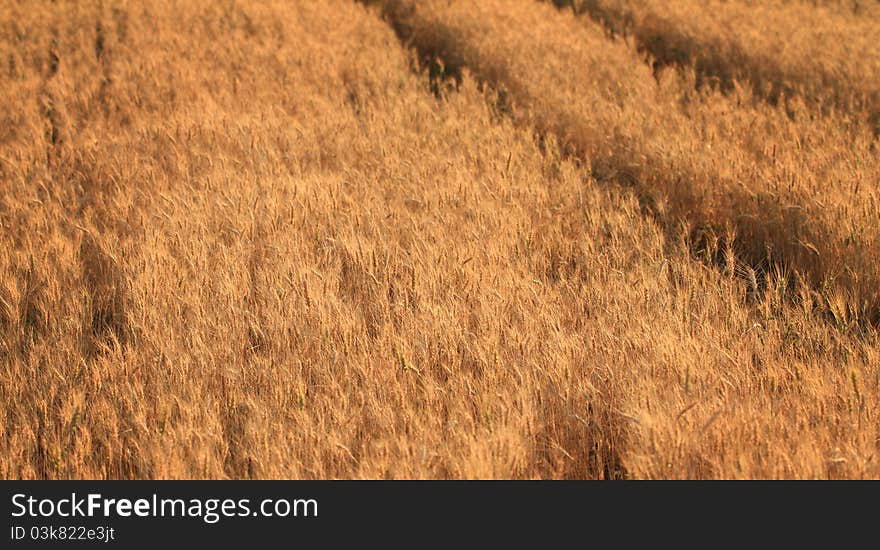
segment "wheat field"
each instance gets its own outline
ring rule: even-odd
[[[0,4],[0,407],[0,478],[49,478],[506,478],[880,478],[880,39],[880,7],[871,1],[745,0],[325,0],[28,0]]]

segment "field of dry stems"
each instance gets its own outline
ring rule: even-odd
[[[34,0],[0,5],[0,478],[878,478],[880,471],[880,6],[869,1],[747,0],[364,0],[118,0]]]

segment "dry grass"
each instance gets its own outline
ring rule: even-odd
[[[696,89],[694,72],[664,71],[658,81],[634,48],[551,6],[521,1],[382,3],[385,16],[347,0],[241,2],[171,1],[101,3],[97,1],[14,4],[0,11],[0,383],[0,477],[244,478],[880,477],[880,348],[870,320],[877,302],[877,175],[873,135],[860,118],[815,111],[808,101],[775,107],[754,99],[747,85],[725,92]],[[392,27],[428,57],[432,78],[399,42]]]

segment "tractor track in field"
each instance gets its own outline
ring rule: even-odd
[[[434,14],[409,1],[359,1],[376,6],[404,45],[415,48],[425,67],[442,67],[443,72],[431,72],[432,80],[443,76],[457,81],[465,68],[505,99],[504,113],[543,136],[552,135],[562,142],[568,155],[590,165],[596,179],[633,188],[644,208],[672,236],[677,235],[683,224],[691,228],[690,236],[695,256],[725,269],[723,249],[732,248],[742,263],[737,267],[748,285],[761,289],[767,284],[770,273],[786,273],[802,280],[819,293],[833,283],[860,296],[865,289],[864,279],[876,280],[876,272],[841,274],[840,261],[834,259],[834,229],[811,218],[809,198],[756,192],[742,185],[737,176],[723,173],[713,167],[695,169],[684,154],[668,155],[663,147],[620,132],[597,132],[605,120],[592,120],[573,106],[539,97],[524,75],[507,65],[501,50],[495,50],[497,62],[478,45],[480,32],[490,37],[493,26],[459,21],[445,14]],[[880,322],[880,300],[869,291],[859,300],[861,308],[850,312],[862,327]],[[579,25],[576,17],[559,13],[553,23],[570,25],[559,32],[563,35]],[[639,113],[640,105],[628,105],[657,129],[668,121],[654,116],[654,111]],[[498,16],[507,23],[504,31],[528,36],[529,29],[512,28],[511,21]],[[687,133],[687,117],[677,112],[678,129]],[[707,189],[723,189],[716,197],[708,196]],[[554,11],[549,5],[541,15],[551,17]],[[630,96],[638,100],[648,96],[637,91]],[[617,107],[607,100],[609,111]]]

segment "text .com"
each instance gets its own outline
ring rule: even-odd
[[[130,499],[126,498],[111,498],[92,493],[81,496],[73,492],[69,498],[37,498],[24,494],[15,494],[12,498],[12,517],[49,518],[127,518],[131,517],[154,518],[199,518],[208,523],[217,523],[221,518],[244,517],[290,517],[313,518],[318,516],[318,502],[314,499],[265,499],[252,503],[250,499],[185,498],[162,498],[155,494],[147,498]]]

